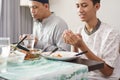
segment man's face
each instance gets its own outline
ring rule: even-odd
[[[91,0],[78,0],[76,4],[78,12],[78,14],[80,17],[81,21],[85,21],[86,22],[94,18],[95,16],[96,18],[96,12],[99,8],[99,7],[98,3],[94,5],[93,4]]]
[[[42,20],[44,17],[44,15],[46,11],[46,9],[45,5],[39,2],[35,1],[30,1],[29,4],[30,9],[32,17],[35,19],[37,19]]]

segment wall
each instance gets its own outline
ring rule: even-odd
[[[74,0],[50,0],[50,7],[51,11],[55,12],[56,14],[57,15],[63,18],[68,24],[70,28],[70,29],[75,30],[76,30],[77,26],[79,26],[80,22],[79,18],[76,11],[77,11],[76,8],[76,4],[75,6]]]
[[[75,2],[77,0],[50,0],[50,5],[51,11],[55,12],[55,13],[63,18],[68,24],[70,29],[72,29],[74,32],[81,23],[77,14],[77,12]],[[110,24],[111,25],[115,27],[116,30],[117,28],[120,32],[120,3],[119,5],[120,1],[120,0],[101,0],[101,7],[98,13],[98,15],[99,19]]]
[[[116,28],[114,29],[118,29],[120,32],[120,3],[119,5],[120,1],[120,0],[101,0],[101,8],[98,15],[101,20],[103,20],[103,21],[108,23],[114,27]]]
[[[29,4],[29,0],[20,0],[20,6],[24,6],[25,7],[26,5],[26,8]]]

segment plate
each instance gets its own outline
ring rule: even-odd
[[[57,51],[51,54],[49,53],[51,52],[45,52],[40,55],[47,59],[58,60],[64,61],[68,61],[76,59],[77,57],[79,57],[74,55],[79,53],[73,52],[69,52],[61,51]]]

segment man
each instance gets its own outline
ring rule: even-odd
[[[97,61],[103,61],[104,63],[104,68],[99,70],[93,71],[92,70],[89,74],[88,72],[88,79],[91,80],[118,80],[118,77],[119,73],[117,71],[119,70],[117,66],[120,63],[116,64],[118,63],[116,62],[120,60],[119,47],[119,43],[120,37],[119,39],[119,34],[110,27],[109,25],[102,22],[97,18],[96,14],[100,7],[100,0],[77,0],[76,6],[77,6],[79,16],[80,16],[81,21],[82,21],[86,24],[82,27],[80,27],[79,32],[79,34],[75,34],[70,30],[66,30],[63,34],[64,41],[69,44],[73,45],[74,52],[75,51],[80,51],[78,50],[85,51],[89,51],[81,57],[86,58]]]
[[[65,43],[64,42],[61,35],[62,35],[62,34],[65,29],[68,29],[68,27],[66,23],[64,22],[66,21],[64,21],[53,13],[50,12],[49,7],[49,1],[47,0],[30,0],[29,3],[29,5],[32,16],[34,19],[33,33],[36,37],[35,47],[42,49],[46,48],[47,47],[46,51],[50,51],[57,47],[60,49],[58,50],[63,50],[70,51],[70,45],[69,45]]]

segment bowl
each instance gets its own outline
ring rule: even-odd
[[[17,51],[12,52],[9,56],[8,58],[8,62],[13,63],[22,63],[23,62],[26,55],[27,54],[25,54],[21,52],[16,50]]]
[[[42,57],[40,56],[41,50],[37,49],[32,49],[34,50],[30,50],[29,52],[22,50],[20,51],[25,54],[26,54],[25,59],[25,60],[29,60],[40,59]]]

